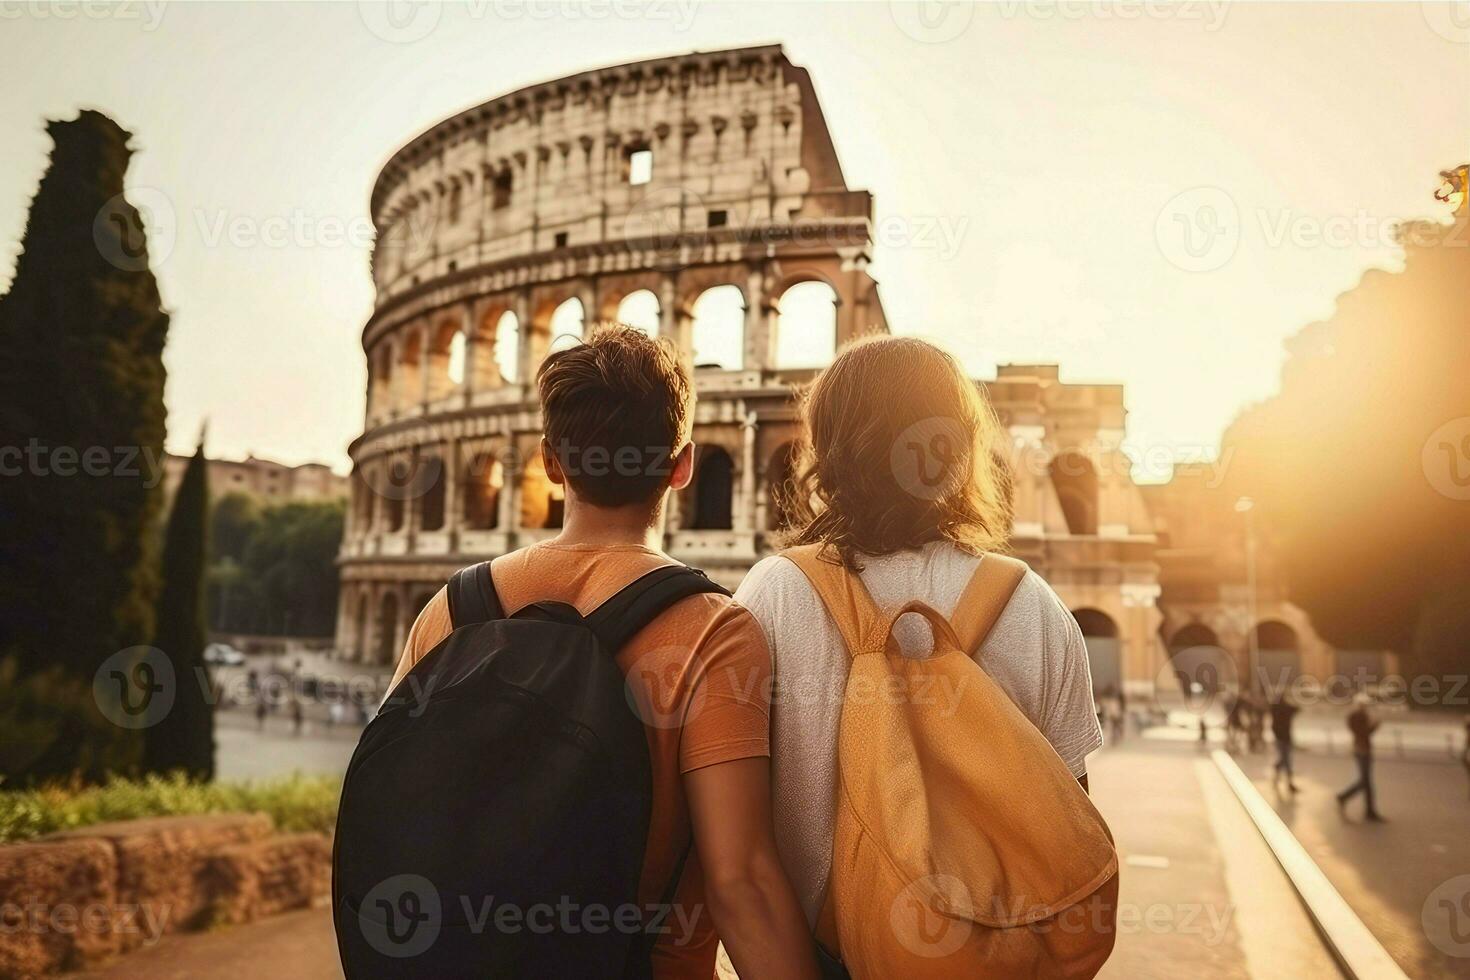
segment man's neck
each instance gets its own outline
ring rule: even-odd
[[[658,550],[662,545],[657,510],[651,516],[645,506],[610,508],[594,506],[573,500],[569,497],[566,502],[565,516],[562,529],[555,540],[562,544],[608,547],[629,546],[642,546]]]

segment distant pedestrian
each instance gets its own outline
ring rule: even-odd
[[[1245,713],[1246,709],[1243,697],[1239,695],[1232,695],[1227,698],[1226,713],[1226,748],[1229,753],[1237,751],[1241,735],[1245,730]]]
[[[1249,752],[1258,753],[1264,749],[1264,730],[1266,709],[1260,697],[1253,693],[1246,698],[1246,721]]]
[[[304,708],[301,699],[292,697],[291,708],[294,735],[300,736],[303,732],[305,718],[304,715]]]
[[[266,700],[263,696],[257,695],[255,705],[255,715],[257,722],[258,729],[262,731],[264,730],[268,712]]]
[[[1273,699],[1270,708],[1273,735],[1275,740],[1277,755],[1273,776],[1273,787],[1277,786],[1283,774],[1286,779],[1288,790],[1292,793],[1298,792],[1298,788],[1294,782],[1293,757],[1293,728],[1294,718],[1300,709],[1282,692]]]
[[[1364,793],[1366,806],[1365,818],[1372,822],[1385,822],[1375,806],[1375,793],[1373,781],[1372,736],[1382,723],[1369,711],[1369,700],[1366,694],[1359,694],[1355,700],[1356,706],[1347,719],[1347,725],[1353,737],[1353,751],[1359,774],[1358,780],[1337,795],[1339,808],[1345,810],[1347,801],[1359,793]]]

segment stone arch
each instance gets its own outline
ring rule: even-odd
[[[562,301],[552,310],[548,323],[552,343],[556,342],[557,338],[566,335],[578,338],[584,338],[587,325],[586,311],[580,298],[572,296]]]
[[[698,455],[694,483],[682,502],[690,509],[683,526],[695,530],[727,530],[733,528],[733,510],[735,475],[735,465],[730,453],[720,446],[700,446],[697,451]]]
[[[1301,672],[1300,642],[1296,630],[1280,620],[1265,620],[1256,624],[1252,631],[1257,658],[1257,663],[1253,665],[1256,684],[1269,690],[1276,690],[1295,681]]]
[[[1072,535],[1096,535],[1098,531],[1099,490],[1097,473],[1090,460],[1079,452],[1069,450],[1055,455],[1049,466],[1049,473],[1069,531]]]
[[[520,349],[522,340],[520,320],[514,311],[503,305],[496,305],[483,312],[476,331],[472,369],[475,390],[493,389],[518,381]]]
[[[359,590],[357,597],[354,633],[351,655],[353,659],[361,662],[366,660],[369,654],[369,620],[371,605],[365,590]]]
[[[380,415],[392,410],[395,402],[394,385],[396,379],[395,370],[395,354],[391,341],[381,341],[370,361],[369,397],[372,415]]]
[[[385,501],[383,510],[384,516],[385,530],[390,533],[401,532],[405,526],[406,505],[405,494],[401,491],[408,486],[413,475],[412,466],[408,459],[402,457],[387,461],[384,486],[387,491],[384,495]]]
[[[777,317],[775,367],[795,369],[821,367],[831,362],[837,350],[839,294],[825,278],[813,276],[792,282],[780,293],[776,303]]]
[[[465,337],[463,328],[457,316],[441,318],[430,334],[428,352],[428,400],[436,401],[451,395],[462,383]],[[456,371],[454,350],[458,348],[458,367]]]
[[[425,330],[415,327],[406,334],[399,359],[399,383],[397,388],[398,394],[395,400],[395,407],[403,407],[416,404],[421,400],[423,379],[422,363],[425,347]]]
[[[610,320],[640,329],[651,337],[658,337],[661,315],[661,308],[658,297],[652,290],[644,288],[629,292],[617,303]]]
[[[1192,622],[1178,629],[1167,642],[1170,667],[1180,686],[1180,692],[1186,696],[1213,696],[1234,685],[1237,681],[1234,663],[1229,655],[1220,645],[1218,637],[1214,630],[1201,622]]]
[[[499,502],[505,481],[505,469],[497,453],[490,449],[473,454],[466,462],[462,477],[463,518],[466,528],[473,530],[487,530],[497,528],[499,523]]]
[[[385,665],[394,663],[398,655],[397,642],[401,613],[397,594],[390,588],[384,590],[378,602],[377,616],[376,639],[373,662]]]
[[[1100,694],[1109,690],[1120,691],[1122,682],[1121,647],[1118,626],[1111,616],[1096,608],[1082,608],[1071,611],[1084,637],[1094,693]]]
[[[790,484],[794,474],[796,455],[795,441],[784,443],[774,451],[766,467],[766,482],[767,504],[766,529],[770,531],[784,530],[791,526],[792,519],[790,504],[792,490]]]
[[[746,302],[744,292],[737,285],[725,283],[711,286],[700,292],[690,307],[692,322],[690,335],[693,361],[696,367],[715,367],[726,370],[740,370],[744,362],[744,330],[746,318]]]
[[[524,466],[520,484],[521,490],[520,527],[526,529],[561,528],[564,514],[564,488],[552,482],[546,471],[542,454],[536,451],[528,457]]]
[[[428,449],[416,461],[416,480],[422,473],[423,487],[422,492],[418,497],[419,529],[426,531],[442,530],[446,523],[447,471],[442,454],[438,449]]]

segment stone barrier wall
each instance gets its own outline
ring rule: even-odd
[[[330,840],[320,833],[274,835],[269,817],[261,814],[218,814],[144,819],[90,826],[19,844],[0,846],[0,980],[13,980],[84,967],[156,942],[164,934],[245,922],[324,901],[330,894]]]

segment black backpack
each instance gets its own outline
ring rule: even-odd
[[[457,572],[447,586],[453,632],[410,671],[363,733],[346,772],[333,845],[333,920],[347,980],[391,978],[649,978],[651,950],[675,892],[690,846],[686,843],[658,907],[642,909],[637,894],[651,811],[651,769],[645,732],[614,656],[629,638],[677,600],[699,593],[730,593],[685,565],[661,567],[634,581],[585,618],[567,604],[544,602],[505,618],[485,562]]]

